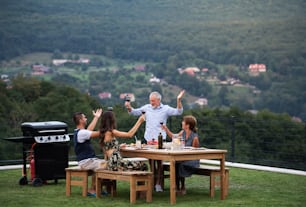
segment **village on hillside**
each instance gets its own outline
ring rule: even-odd
[[[186,74],[192,77],[199,79],[203,79],[209,82],[219,85],[238,87],[245,87],[252,88],[254,94],[256,93],[260,93],[260,91],[247,83],[243,83],[239,80],[231,77],[227,77],[226,80],[221,80],[217,78],[217,74],[209,75],[210,69],[205,67],[204,68],[192,67],[187,67],[185,68],[178,68],[177,70],[179,75]],[[31,67],[31,76],[42,76],[53,73],[57,67],[60,67],[68,63],[71,64],[80,64],[90,65],[90,58],[80,58],[76,60],[68,59],[52,59],[52,66],[48,66],[43,64],[33,64]],[[250,76],[257,76],[261,73],[265,73],[267,70],[265,64],[250,64],[246,71]],[[115,95],[124,100],[126,96],[130,96],[131,102],[135,102],[137,98],[133,92],[129,91],[125,91],[127,92]],[[201,107],[208,105],[209,100],[204,97],[200,97],[190,104],[195,104]],[[112,98],[113,94],[109,91],[102,91],[98,93],[98,98],[102,100]],[[153,74],[151,74],[149,79],[148,84],[161,84],[162,80],[161,80]],[[133,67],[135,72],[141,73],[146,71],[146,66],[142,64],[138,64]],[[11,82],[9,76],[5,74],[1,74],[1,80],[7,83]]]

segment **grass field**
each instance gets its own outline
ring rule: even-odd
[[[187,194],[184,196],[178,196],[176,206],[187,206],[191,207],[208,206],[214,207],[225,206],[252,206],[256,207],[271,206],[292,206],[299,207],[306,206],[306,176],[284,174],[260,171],[230,168],[230,185],[228,197],[224,200],[219,200],[220,192],[217,187],[215,198],[209,198],[209,178],[195,175],[187,179]],[[51,179],[48,184],[41,187],[34,187],[30,185],[20,186],[18,182],[21,175],[21,170],[6,170],[0,172],[0,196],[1,206],[10,207],[40,206],[47,207],[54,207],[63,206],[67,207],[84,206],[89,207],[102,206],[160,206],[170,206],[169,199],[169,182],[167,179],[165,192],[159,193],[153,192],[153,203],[146,203],[145,200],[137,200],[136,204],[130,205],[129,200],[129,186],[127,182],[119,181],[117,188],[117,197],[112,198],[108,196],[98,199],[91,197],[81,197],[81,188],[73,187],[71,197],[65,197],[65,180],[59,180],[57,185]]]

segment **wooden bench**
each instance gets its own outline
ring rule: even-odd
[[[146,202],[152,202],[152,173],[147,171],[121,171],[101,170],[97,170],[95,171],[96,175],[96,196],[100,198],[101,192],[101,183],[102,183],[104,179],[115,180],[119,180],[126,181],[130,182],[130,203],[136,203],[136,196],[137,192],[145,191],[146,195]]]
[[[74,167],[69,167],[65,169],[66,173],[66,196],[70,196],[71,194],[71,186],[80,186],[82,189],[82,196],[86,197],[87,196],[88,188],[88,177],[93,175],[94,173],[94,171],[90,170],[82,169],[78,166],[72,166]],[[111,194],[114,194],[116,191],[116,181],[109,180],[105,180],[103,183],[103,186],[106,186],[108,193],[110,190]],[[92,181],[95,182],[95,180]]]
[[[220,182],[221,174],[220,168],[219,166],[205,165],[199,165],[201,166],[195,169],[197,170],[193,173],[199,175],[211,176],[210,177],[210,197],[214,197],[215,193],[215,188],[216,186],[220,186],[221,180]],[[227,168],[225,168],[225,193],[226,197],[228,195],[229,177],[229,169]],[[170,163],[163,163],[163,179],[165,178],[169,178],[169,175],[165,174],[165,171],[170,171]],[[216,178],[219,177],[219,181],[216,181]],[[164,183],[163,180],[162,183]]]

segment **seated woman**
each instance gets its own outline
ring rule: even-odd
[[[176,186],[177,194],[181,194],[182,195],[186,194],[185,181],[185,177],[189,177],[193,174],[194,170],[194,168],[199,167],[200,163],[199,160],[186,160],[188,161],[184,161],[176,162]],[[185,146],[199,147],[200,146],[197,131],[196,124],[197,122],[195,117],[190,115],[188,115],[183,117],[182,126],[182,130],[178,133],[179,137],[183,138],[185,142]],[[167,128],[168,127],[164,125],[163,124],[162,129],[166,131],[167,135],[172,138],[173,137],[173,133]]]
[[[144,115],[140,116],[134,126],[127,132],[120,131],[116,129],[116,122],[114,114],[112,111],[103,112],[99,129],[100,133],[100,145],[104,153],[104,159],[107,160],[107,169],[115,171],[122,170],[148,170],[147,166],[144,162],[138,161],[133,161],[123,160],[120,151],[120,146],[118,141],[115,137],[126,138],[131,138],[136,132],[139,127],[145,120]]]

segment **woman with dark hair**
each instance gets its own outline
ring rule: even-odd
[[[131,138],[135,134],[139,127],[145,120],[144,115],[140,116],[137,121],[131,129],[127,132],[120,131],[116,129],[117,127],[115,116],[112,111],[103,112],[99,129],[100,133],[100,145],[104,153],[104,159],[107,160],[107,168],[114,171],[123,170],[148,170],[147,166],[144,162],[138,161],[133,161],[123,160],[123,159],[120,153],[120,146],[118,141],[115,137],[126,138]]]
[[[185,181],[185,177],[190,177],[194,172],[194,168],[199,167],[200,163],[199,160],[186,160],[188,161],[184,161],[176,162],[176,182],[177,194],[182,194],[182,195],[186,194]],[[185,146],[194,147],[198,148],[200,145],[196,126],[197,122],[195,117],[190,115],[188,115],[183,117],[182,126],[182,130],[177,134],[178,136],[183,138],[185,143]],[[166,131],[167,135],[172,138],[174,134],[168,129],[166,125],[162,125],[162,129]],[[180,185],[181,182],[181,187]]]

